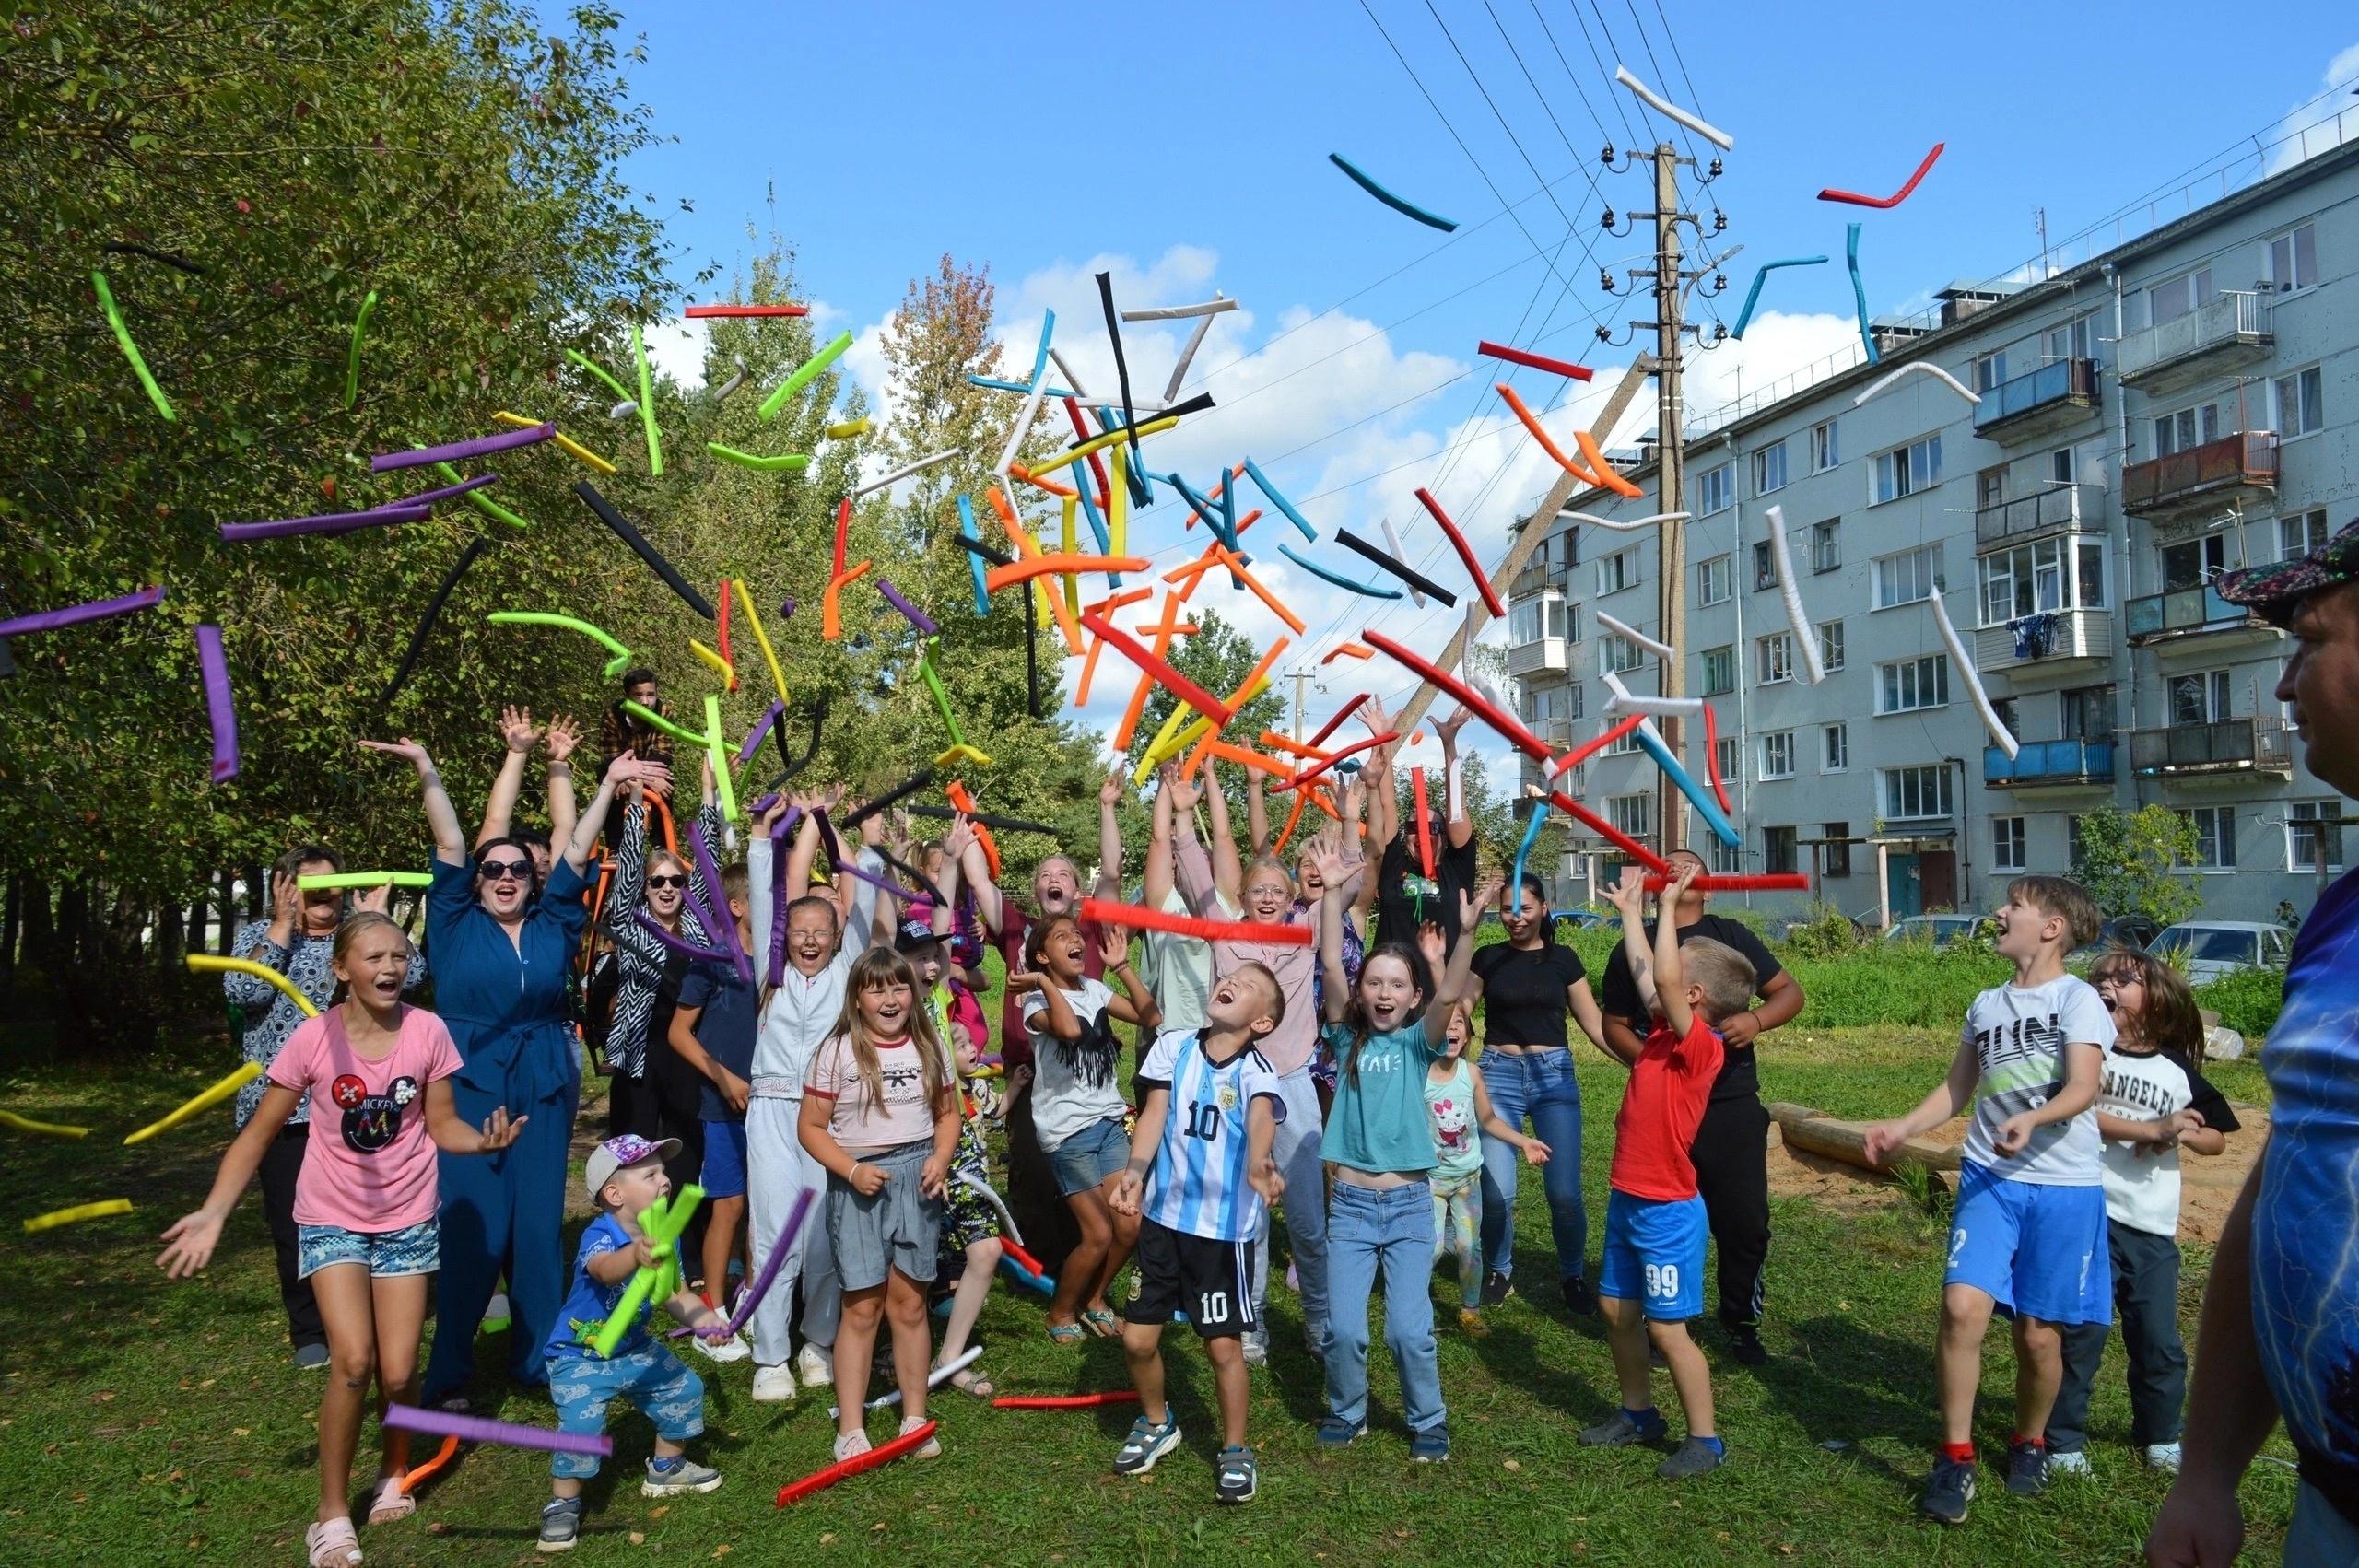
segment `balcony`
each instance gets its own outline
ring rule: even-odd
[[[1509,587],[1509,598],[1520,599],[1551,591],[1561,593],[1567,589],[1570,568],[1568,564],[1545,561],[1528,563],[1517,575]]]
[[[2023,789],[2111,786],[2118,769],[2118,745],[2114,740],[2071,739],[2021,743],[2016,755],[2011,759],[2001,746],[1985,746],[1983,761],[1984,781],[1988,789]]]
[[[2012,672],[2019,676],[2049,673],[2061,676],[2079,673],[2088,667],[2110,663],[2115,647],[2111,610],[2096,608],[2046,613],[1980,628],[1974,633],[1976,664],[1982,673]]]
[[[1520,678],[1552,674],[1562,677],[1569,673],[1572,644],[1561,637],[1543,637],[1525,642],[1511,644],[1508,649],[1508,668],[1509,675]]]
[[[2133,598],[2125,607],[2127,637],[2134,647],[2200,641],[2205,650],[2236,644],[2274,641],[2283,634],[2249,609],[2226,602],[2211,583]]]
[[[2101,520],[2107,492],[2102,486],[2083,484],[2058,484],[2024,497],[1977,510],[1975,516],[1978,554],[2068,532],[2102,532]]]
[[[2245,718],[2128,731],[2132,771],[2137,777],[2174,778],[2265,772],[2285,775],[2291,773],[2290,741],[2283,720]]]
[[[2275,497],[2278,473],[2278,439],[2274,432],[2254,431],[2232,435],[2164,456],[2123,466],[2120,503],[2125,513],[2162,521],[2186,517],[2189,512],[2223,510],[2246,502],[2264,502]]]
[[[2125,336],[2118,345],[2115,359],[2118,381],[2152,395],[2166,394],[2266,358],[2273,345],[2270,300],[2250,291],[2227,291],[2184,315]]]
[[[2099,368],[2092,358],[2057,359],[1983,392],[1974,415],[1976,433],[2004,445],[2045,437],[2085,420],[2100,405]]]

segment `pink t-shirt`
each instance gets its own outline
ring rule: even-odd
[[[298,1025],[268,1071],[268,1081],[310,1097],[311,1129],[297,1192],[293,1216],[299,1224],[331,1225],[367,1235],[398,1231],[435,1218],[438,1199],[436,1149],[425,1129],[425,1086],[457,1072],[462,1063],[445,1026],[436,1013],[404,1005],[399,1034],[392,1051],[376,1059],[362,1059],[350,1047],[339,1005]]]
[[[815,1054],[805,1078],[805,1094],[832,1102],[828,1133],[849,1153],[880,1153],[933,1138],[934,1117],[926,1096],[922,1059],[915,1045],[908,1040],[877,1047],[883,1099],[872,1099],[867,1082],[859,1071],[849,1036],[833,1036]]]

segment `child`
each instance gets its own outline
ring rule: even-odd
[[[2117,947],[2101,955],[2090,977],[2116,1026],[2117,1039],[2105,1065],[2097,1107],[2113,1291],[2130,1367],[2131,1439],[2152,1469],[2177,1473],[2188,1362],[2177,1322],[2180,1254],[2175,1240],[2180,1195],[2179,1150],[2216,1156],[2240,1124],[2227,1102],[2200,1073],[2203,1025],[2193,994],[2177,969],[2144,951]],[[2091,1387],[2102,1358],[2107,1331],[2102,1323],[2081,1323],[2063,1329],[2063,1378],[2047,1427],[2052,1472],[2088,1476],[2085,1422]]]
[[[2094,989],[2064,970],[2064,954],[2096,939],[2102,919],[2088,894],[2067,878],[2037,875],[2014,878],[1996,919],[1998,952],[2015,965],[2013,981],[1981,992],[1971,1008],[1948,1077],[1907,1117],[1866,1128],[1862,1150],[1872,1163],[1972,1105],[1945,1272],[1938,1352],[1944,1445],[1918,1504],[1941,1523],[1963,1523],[1977,1488],[1972,1427],[1981,1346],[1994,1306],[2013,1316],[2016,1358],[2016,1414],[2006,1485],[2018,1495],[2036,1495],[2048,1482],[2045,1432],[2061,1377],[2059,1326],[2108,1322],[2111,1294],[2096,1100],[2105,1057],[2117,1031]]]
[[[1272,1156],[1277,1123],[1287,1111],[1274,1074],[1255,1044],[1282,1022],[1285,1002],[1276,977],[1262,965],[1249,963],[1222,977],[1207,998],[1203,1029],[1164,1031],[1151,1047],[1138,1077],[1142,1101],[1127,1165],[1109,1200],[1115,1212],[1138,1222],[1139,1289],[1125,1308],[1124,1350],[1143,1409],[1114,1461],[1117,1473],[1144,1476],[1181,1437],[1167,1398],[1158,1340],[1174,1310],[1186,1312],[1214,1364],[1225,1445],[1217,1457],[1215,1500],[1227,1505],[1250,1503],[1258,1491],[1258,1469],[1246,1436],[1250,1377],[1239,1337],[1253,1326],[1250,1257],[1264,1202],[1279,1199],[1285,1187]]]
[[[1472,935],[1493,890],[1459,897],[1460,940],[1437,990],[1427,996],[1427,964],[1420,954],[1397,943],[1379,944],[1367,954],[1356,988],[1346,986],[1343,968],[1342,913],[1356,898],[1366,862],[1350,865],[1332,848],[1320,848],[1320,945],[1327,1039],[1338,1059],[1338,1086],[1322,1138],[1321,1155],[1334,1172],[1327,1218],[1329,1316],[1325,1380],[1331,1412],[1317,1433],[1322,1448],[1344,1447],[1367,1433],[1368,1304],[1378,1270],[1384,1272],[1388,1345],[1395,1361],[1415,1463],[1447,1461],[1451,1448],[1433,1336],[1430,1283],[1435,1241],[1429,1181],[1437,1156],[1422,1084],[1441,1047],[1451,1008],[1463,990],[1474,947]]]
[[[1707,937],[1681,944],[1675,920],[1659,920],[1650,956],[1643,930],[1644,876],[1627,868],[1611,895],[1622,917],[1623,941],[1637,991],[1655,1021],[1634,1064],[1616,1119],[1599,1294],[1619,1385],[1621,1406],[1611,1419],[1579,1434],[1583,1445],[1614,1446],[1660,1441],[1667,1429],[1650,1397],[1649,1345],[1667,1363],[1686,1424],[1688,1436],[1655,1471],[1660,1479],[1684,1480],[1719,1469],[1726,1457],[1717,1432],[1709,1368],[1685,1325],[1702,1312],[1708,1220],[1689,1152],[1724,1056],[1718,1021],[1750,1005],[1755,978],[1752,964],[1732,948]],[[1681,862],[1664,901],[1675,905],[1701,867]]]
[[[678,1153],[673,1140],[655,1142],[628,1133],[599,1144],[585,1160],[585,1185],[601,1211],[584,1231],[578,1250],[571,1289],[545,1350],[551,1398],[557,1406],[560,1432],[603,1434],[611,1401],[626,1398],[655,1423],[657,1435],[640,1490],[647,1498],[714,1492],[722,1482],[719,1471],[687,1459],[683,1444],[703,1433],[703,1384],[646,1326],[654,1303],[646,1301],[611,1357],[599,1355],[591,1343],[618,1308],[634,1273],[659,1261],[639,1226],[644,1210],[672,1191],[663,1163]],[[542,1511],[537,1549],[546,1554],[570,1550],[578,1539],[582,1511],[581,1484],[601,1469],[598,1456],[557,1451],[551,1456],[552,1500]],[[663,1305],[672,1318],[703,1331],[720,1327],[718,1314],[691,1290],[683,1287]]]
[[[346,919],[335,932],[329,961],[341,1000],[297,1027],[269,1068],[261,1105],[225,1154],[205,1205],[168,1228],[158,1264],[174,1280],[204,1270],[233,1210],[279,1130],[305,1100],[310,1100],[309,1142],[295,1197],[300,1276],[312,1283],[328,1337],[330,1376],[319,1417],[320,1494],[316,1522],[306,1530],[307,1561],[316,1568],[342,1568],[362,1561],[347,1502],[366,1392],[374,1373],[381,1404],[416,1403],[418,1341],[439,1251],[437,1148],[454,1154],[494,1153],[511,1144],[526,1118],[510,1121],[501,1106],[476,1130],[459,1120],[450,1079],[462,1064],[440,1018],[399,1000],[413,960],[410,941],[385,914],[367,911]],[[386,1428],[383,1457],[369,1516],[371,1526],[410,1515],[416,1503],[403,1492],[406,1437]]]
[[[834,1346],[834,1379],[839,1414],[834,1456],[839,1461],[871,1450],[863,1422],[879,1320],[889,1316],[904,1411],[903,1435],[924,1424],[929,1369],[927,1287],[934,1278],[944,1190],[962,1124],[943,1047],[918,1000],[916,973],[901,954],[879,946],[855,958],[846,982],[847,1000],[835,1033],[814,1056],[805,1081],[799,1129],[804,1147],[829,1174],[823,1220],[842,1291],[841,1317]],[[929,1438],[916,1457],[938,1457],[941,1445]]]
[[[1432,1060],[1424,1087],[1438,1156],[1431,1181],[1437,1253],[1446,1249],[1455,1261],[1462,1302],[1457,1317],[1461,1332],[1479,1339],[1489,1331],[1480,1313],[1485,1284],[1478,1245],[1482,1206],[1483,1132],[1520,1152],[1527,1164],[1543,1166],[1551,1157],[1550,1146],[1516,1129],[1495,1111],[1481,1069],[1462,1054],[1471,1034],[1471,1008],[1462,1004],[1450,1007],[1443,1053]]]
[[[716,1306],[728,1299],[728,1269],[733,1254],[737,1254],[746,1210],[746,1109],[759,1021],[760,994],[755,983],[733,964],[699,961],[684,977],[669,1026],[668,1044],[680,1059],[704,1078],[699,1110],[703,1131],[703,1156],[698,1179],[710,1204],[701,1249],[705,1301]],[[721,893],[741,944],[749,954],[754,947],[747,869],[741,863],[722,870]],[[732,1335],[697,1338],[698,1350],[717,1363],[745,1360],[753,1352],[741,1336]]]
[[[1060,914],[1033,926],[1025,950],[1030,971],[1009,977],[1008,989],[1024,992],[1022,1013],[1032,1046],[1036,1077],[1031,1092],[1033,1123],[1081,1235],[1062,1265],[1046,1321],[1053,1341],[1078,1342],[1086,1328],[1102,1338],[1121,1332],[1106,1294],[1137,1236],[1136,1223],[1113,1214],[1107,1201],[1131,1148],[1124,1123],[1129,1110],[1117,1072],[1122,1045],[1108,1025],[1109,1018],[1155,1030],[1161,1012],[1128,960],[1129,934],[1117,928],[1105,930],[1101,942],[1105,970],[1121,981],[1125,995],[1116,996],[1102,981],[1085,978],[1085,938],[1075,919]]]

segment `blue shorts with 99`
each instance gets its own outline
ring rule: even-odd
[[[1699,1195],[1678,1200],[1649,1200],[1613,1190],[1609,1195],[1598,1293],[1606,1298],[1640,1301],[1645,1317],[1662,1322],[1683,1321],[1699,1316],[1703,1309],[1702,1284],[1708,1229],[1705,1205]]]

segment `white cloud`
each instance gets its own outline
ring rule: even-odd
[[[2270,145],[2263,173],[2271,176],[2309,158],[2322,154],[2359,135],[2359,101],[2349,90],[2359,75],[2359,42],[2336,53],[2318,80],[2325,96],[2312,98],[2291,108],[2265,139]]]
[[[705,383],[705,364],[710,334],[708,322],[675,316],[644,332],[643,340],[651,368],[687,390],[698,389]]]

